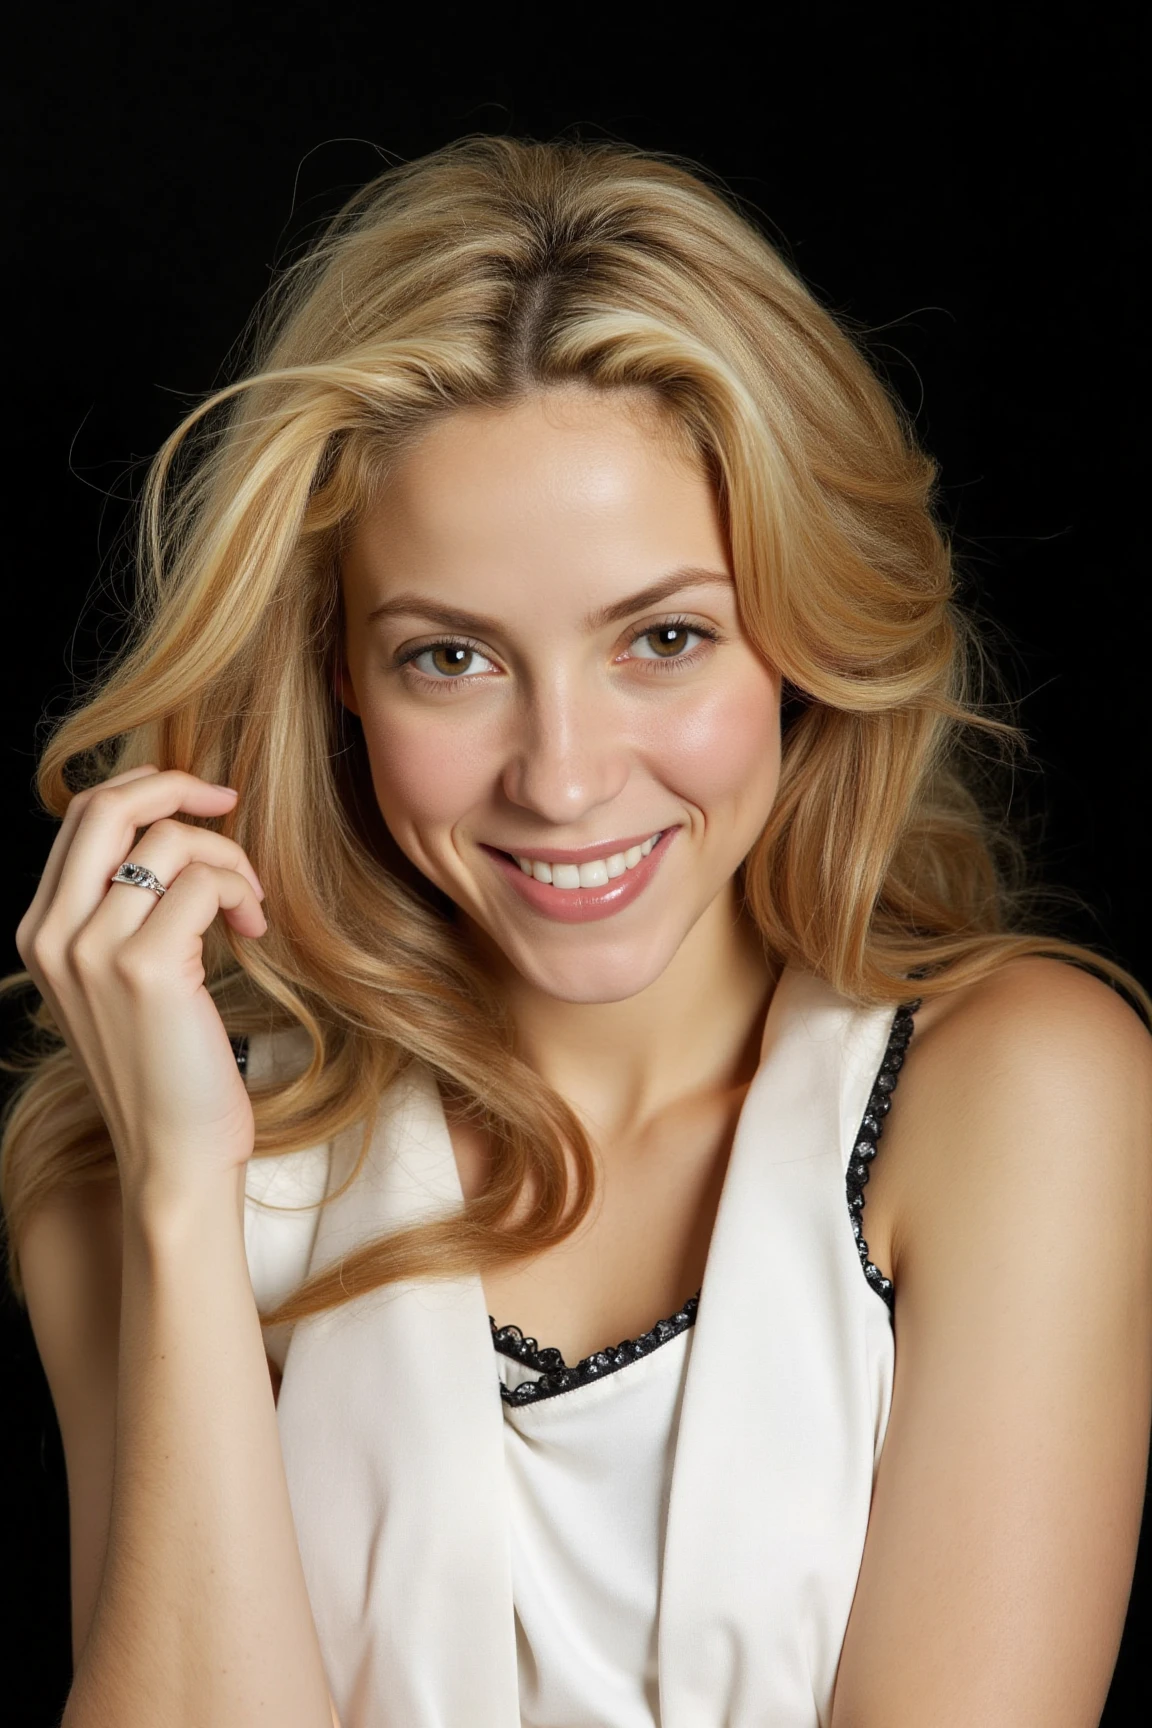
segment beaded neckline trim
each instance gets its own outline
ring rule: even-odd
[[[657,1323],[650,1331],[605,1350],[595,1352],[569,1367],[558,1348],[540,1347],[535,1337],[525,1336],[515,1324],[498,1327],[491,1314],[489,1318],[494,1349],[540,1374],[540,1378],[511,1389],[500,1382],[501,1400],[514,1406],[532,1404],[606,1377],[653,1351],[695,1324],[701,1293],[697,1292],[673,1315]],[[893,1284],[871,1260],[862,1228],[863,1193],[908,1046],[914,1029],[914,1016],[922,1002],[918,999],[901,1005],[894,1018],[886,1048],[849,1160],[846,1178],[846,1194],[853,1232],[865,1277],[892,1313],[894,1308]]]
[[[614,1373],[670,1341],[695,1323],[700,1300],[699,1290],[674,1314],[657,1322],[649,1331],[604,1350],[596,1351],[570,1367],[555,1347],[541,1348],[535,1338],[524,1335],[515,1324],[498,1327],[492,1315],[489,1319],[494,1349],[540,1374],[540,1378],[513,1389],[500,1384],[502,1400],[513,1405],[535,1403]],[[846,1175],[846,1195],[855,1242],[865,1278],[893,1313],[894,1285],[871,1260],[863,1230],[864,1192],[906,1052],[914,1031],[914,1016],[921,1004],[919,997],[900,1006],[895,1015],[885,1051],[849,1160]],[[239,1071],[245,1076],[248,1063],[248,1038],[232,1037],[231,1042]]]
[[[914,1015],[922,1004],[919,998],[900,1006],[895,1016],[884,1057],[847,1165],[846,1190],[854,1237],[865,1277],[885,1302],[891,1314],[894,1310],[894,1285],[871,1260],[862,1225],[865,1198],[863,1190],[869,1179],[869,1166],[874,1158],[907,1049],[914,1031]]]
[[[567,1365],[559,1349],[551,1347],[540,1348],[535,1338],[523,1334],[515,1325],[497,1326],[493,1317],[489,1316],[494,1347],[500,1353],[540,1373],[539,1380],[525,1382],[513,1389],[500,1383],[501,1396],[505,1402],[518,1406],[533,1403],[605,1377],[647,1355],[694,1324],[699,1301],[699,1292],[688,1299],[678,1311],[638,1337],[593,1353],[571,1366]]]

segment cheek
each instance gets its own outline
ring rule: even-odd
[[[453,825],[482,799],[491,784],[492,766],[482,732],[449,715],[384,714],[377,712],[364,715],[364,727],[377,803],[392,834],[401,843],[415,831]]]
[[[765,820],[778,784],[780,765],[780,709],[778,681],[759,664],[702,700],[686,704],[678,714],[667,714],[651,743],[652,759],[659,762],[663,780],[681,796],[705,813],[748,810],[753,820]]]

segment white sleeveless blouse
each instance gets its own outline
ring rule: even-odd
[[[533,1403],[504,1404],[512,1589],[516,1625],[519,1703],[522,1728],[568,1728],[576,1722],[602,1728],[659,1728],[658,1661],[658,1603],[663,1531],[675,1454],[675,1440],[693,1333],[689,1328],[617,1372]],[[527,1377],[519,1363],[498,1356],[503,1383],[512,1390]]]
[[[893,1038],[891,1010],[858,1010],[810,976],[789,969],[778,983],[765,1025],[760,1066],[745,1099],[729,1159],[695,1321],[626,1365],[529,1402],[501,1397],[535,1374],[495,1350],[479,1277],[392,1286],[265,1338],[283,1373],[278,1417],[289,1490],[314,1615],[342,1728],[777,1728],[826,1728],[890,1405],[894,1350],[886,1281],[869,1261],[859,1228],[860,1192],[910,1026],[905,1016]],[[319,1206],[349,1175],[359,1150],[359,1133],[249,1165],[245,1230],[252,1283],[262,1310],[364,1241],[463,1204],[439,1092],[429,1071],[415,1067],[383,1099],[366,1165],[347,1192]],[[294,1033],[252,1039],[247,1072],[253,1081],[298,1071],[307,1041]]]

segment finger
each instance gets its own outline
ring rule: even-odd
[[[49,852],[37,889],[26,915],[36,923],[45,913],[55,894],[64,862],[84,810],[96,788],[90,788],[74,795],[68,806]],[[107,786],[114,786],[161,772],[155,765],[147,764],[124,772],[101,783]]]
[[[216,832],[166,817],[150,827],[132,849],[130,861],[150,869],[169,892],[181,873],[195,861],[242,875],[249,882],[258,901],[264,900],[264,890],[240,844]],[[160,896],[137,885],[112,882],[86,927],[93,935],[100,931],[111,946],[130,937],[153,911]]]
[[[186,958],[188,938],[200,938],[220,912],[240,935],[256,937],[264,933],[268,925],[248,879],[238,873],[195,861],[182,872],[139,929],[121,948],[120,957],[155,977],[170,977]]]
[[[111,875],[130,852],[139,830],[180,810],[190,815],[221,816],[233,807],[236,793],[180,771],[167,770],[123,784],[97,788],[83,811],[64,860],[51,906],[52,919],[75,931],[90,918],[106,893]]]

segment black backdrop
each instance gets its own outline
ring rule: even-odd
[[[1015,777],[1014,810],[1031,837],[1041,877],[1071,890],[1058,923],[1152,979],[1145,897],[1147,846],[1131,813],[1147,801],[1146,574],[1136,478],[1146,452],[1138,371],[1139,89],[1135,8],[897,9],[850,13],[714,6],[687,17],[641,7],[399,10],[382,5],[158,8],[102,1],[38,6],[16,29],[5,186],[12,251],[5,369],[9,430],[3,702],[4,970],[19,964],[10,934],[32,893],[53,832],[30,791],[39,728],[117,641],[117,603],[127,584],[117,551],[144,461],[191,400],[213,384],[271,268],[385,159],[412,157],[468,131],[611,136],[700,160],[753,204],[821,298],[859,324],[942,467],[943,497],[970,601],[985,616],[1032,749]],[[3,1304],[3,1482],[10,1582],[0,1686],[27,1728],[55,1723],[68,1685],[66,1502],[56,1422],[22,1313]],[[1106,1724],[1147,1719],[1147,1561],[1142,1557]],[[1068,1219],[1068,1277],[1089,1279]]]

